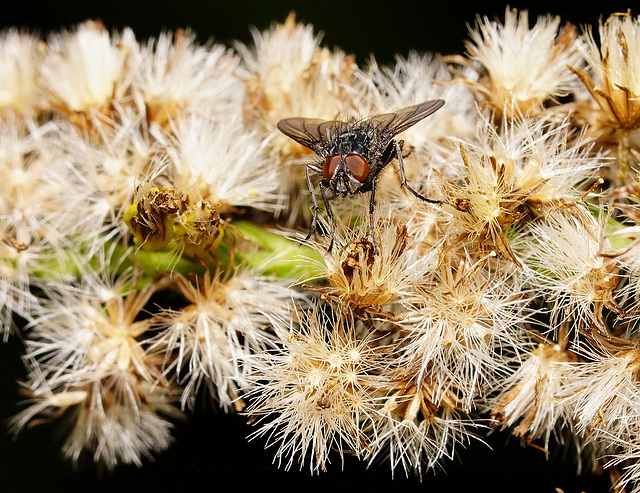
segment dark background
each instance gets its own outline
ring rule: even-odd
[[[393,481],[387,464],[367,469],[355,459],[347,458],[343,469],[337,456],[326,473],[311,477],[307,470],[285,472],[272,465],[273,450],[265,450],[262,441],[247,442],[245,438],[250,429],[243,417],[229,415],[210,409],[201,409],[184,425],[177,426],[175,446],[141,468],[123,466],[110,474],[99,474],[90,467],[75,469],[59,459],[55,427],[42,426],[25,432],[14,443],[0,426],[0,491],[9,493],[39,491],[188,491],[195,488],[204,492],[230,488],[239,491],[275,487],[286,491],[299,488],[392,492],[404,490],[498,492],[555,492],[560,487],[565,493],[576,492],[598,493],[609,490],[606,477],[575,477],[573,466],[554,459],[546,460],[542,452],[532,448],[523,448],[515,439],[505,445],[506,435],[496,434],[487,438],[494,451],[478,443],[457,451],[460,462],[444,463],[444,471],[425,473],[421,482],[416,478],[406,479],[400,470]],[[468,24],[474,24],[477,14],[503,20],[506,3],[466,3],[447,1],[432,2],[380,1],[357,2],[320,0],[307,2],[242,0],[227,1],[159,0],[154,2],[113,0],[109,1],[48,0],[11,2],[12,9],[2,8],[1,27],[22,27],[42,33],[70,27],[87,19],[100,19],[110,29],[132,28],[139,39],[157,35],[163,30],[190,27],[203,42],[212,39],[225,45],[235,40],[251,43],[250,26],[263,30],[275,22],[282,22],[290,11],[295,10],[299,21],[313,24],[317,32],[323,32],[323,44],[355,54],[358,62],[365,66],[369,54],[374,54],[379,63],[392,63],[394,54],[406,55],[411,50],[447,54],[463,53]],[[600,17],[616,11],[627,11],[628,4],[609,2],[606,11],[600,8],[605,4],[581,2],[532,2],[511,2],[510,7],[528,10],[532,21],[540,14],[550,13],[578,25],[597,24]],[[7,344],[0,343],[0,421],[15,415],[19,399],[16,382],[23,372],[19,357],[21,350],[19,339],[13,337]]]
[[[312,23],[318,32],[324,33],[323,42],[330,47],[338,47],[357,56],[362,63],[371,52],[381,62],[393,62],[393,54],[405,54],[411,49],[449,54],[462,52],[468,24],[474,24],[477,15],[503,19],[507,2],[464,2],[447,0],[431,1],[381,1],[317,0],[301,2],[290,0],[233,0],[229,1],[209,0],[168,0],[144,1],[128,0],[92,1],[82,0],[34,1],[24,0],[11,3],[12,9],[3,9],[0,21],[4,26],[17,26],[35,29],[43,33],[74,25],[87,19],[101,19],[108,28],[131,27],[139,38],[158,35],[163,29],[191,27],[202,40],[214,39],[222,43],[238,40],[250,43],[249,26],[265,29],[275,22],[282,22],[290,11],[294,10],[302,23]],[[619,2],[593,3],[582,1],[532,1],[509,2],[510,7],[529,11],[531,21],[539,14],[552,13],[576,24],[596,24],[601,14],[606,18],[610,12],[628,10],[630,3]]]

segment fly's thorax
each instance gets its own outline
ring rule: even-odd
[[[343,130],[329,141],[325,143],[324,152],[325,156],[337,154],[359,154],[365,157],[369,161],[373,160],[380,145],[376,140],[375,135],[371,130],[365,127],[355,127],[345,131]]]

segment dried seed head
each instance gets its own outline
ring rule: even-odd
[[[585,37],[584,56],[594,75],[590,76],[579,68],[569,67],[578,75],[601,110],[608,126],[623,129],[635,129],[640,127],[640,23],[627,12],[612,14],[604,24],[600,23],[599,29],[601,44],[599,49],[590,31]]]
[[[187,198],[172,188],[168,187],[160,189],[148,184],[137,189],[135,201],[123,219],[133,234],[135,243],[149,250],[173,249],[190,256],[197,256],[202,257],[212,251],[219,243],[221,239],[222,226],[219,213],[208,200],[201,200],[192,205],[188,203]]]
[[[457,183],[452,180],[440,180],[440,188],[445,199],[445,208],[451,215],[450,226],[453,240],[444,247],[444,254],[458,244],[459,240],[464,238],[475,244],[481,252],[496,251],[519,267],[523,266],[512,250],[507,231],[521,216],[521,206],[546,183],[543,179],[526,191],[516,188],[512,167],[498,160],[493,156],[469,156],[461,145],[460,150],[467,174],[461,182]]]
[[[145,248],[153,250],[165,248],[173,236],[173,227],[175,219],[181,215],[187,208],[185,197],[170,188],[161,189],[147,186],[137,188],[134,203],[126,214],[124,220],[132,233],[136,244],[141,245]]]
[[[328,286],[305,286],[309,289],[321,293],[323,297],[346,312],[353,310],[357,315],[362,317],[366,314],[376,316],[391,317],[389,310],[391,305],[398,302],[402,295],[408,291],[411,285],[419,279],[430,263],[424,257],[419,259],[413,246],[418,244],[418,240],[415,236],[409,235],[405,224],[379,226],[380,251],[376,253],[373,243],[367,238],[358,237],[356,232],[353,239],[331,252],[325,253],[326,277]]]
[[[222,238],[222,225],[219,213],[209,201],[205,200],[201,200],[195,204],[186,208],[178,218],[176,226],[176,240],[184,250],[184,253],[190,256],[197,256],[202,257],[216,248]]]
[[[569,24],[559,32],[560,17],[540,16],[533,27],[529,26],[528,11],[517,12],[506,7],[504,25],[488,19],[478,20],[478,26],[471,31],[471,41],[467,43],[467,51],[470,59],[479,63],[481,67],[479,80],[467,80],[468,84],[478,97],[482,105],[488,106],[499,117],[504,116],[510,119],[523,115],[531,115],[540,110],[544,103],[575,91],[576,82],[566,64],[580,64],[580,58],[575,41],[576,37],[575,27]],[[471,65],[463,59],[462,63]]]

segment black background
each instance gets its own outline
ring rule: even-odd
[[[300,2],[292,0],[246,0],[240,1],[198,0],[172,0],[140,1],[132,0],[88,1],[84,0],[26,1],[12,3],[12,9],[3,9],[0,21],[4,26],[19,26],[46,32],[72,26],[87,19],[101,19],[108,28],[131,27],[139,38],[158,35],[161,30],[190,27],[203,40],[213,39],[224,44],[234,40],[251,42],[249,26],[265,29],[275,22],[283,22],[289,12],[295,11],[300,22],[313,24],[317,32],[322,32],[325,45],[342,49],[357,56],[357,60],[363,63],[371,52],[380,63],[393,62],[393,54],[405,54],[411,49],[449,54],[462,52],[468,24],[474,24],[477,15],[503,19],[506,6],[529,11],[531,21],[539,14],[551,13],[575,24],[595,24],[602,14],[606,18],[610,12],[628,10],[630,3],[606,2],[607,11],[603,10],[605,4],[573,1],[491,2],[458,2],[449,0],[429,1],[381,1],[320,0]]]
[[[200,492],[232,488],[241,491],[274,487],[286,491],[301,488],[391,492],[409,489],[413,491],[538,492],[578,492],[597,493],[609,490],[606,477],[575,477],[573,466],[558,460],[546,460],[542,452],[532,448],[524,448],[515,439],[506,444],[506,435],[496,434],[487,438],[493,450],[478,443],[458,452],[459,461],[444,464],[444,471],[425,473],[422,479],[406,478],[399,470],[392,481],[388,464],[367,468],[355,459],[347,458],[343,469],[337,456],[326,473],[313,476],[307,470],[284,472],[272,464],[273,450],[265,450],[261,441],[248,442],[245,438],[250,429],[244,418],[209,409],[201,409],[186,423],[177,427],[175,446],[141,468],[124,466],[112,473],[100,474],[85,465],[74,468],[59,459],[55,427],[42,426],[25,432],[14,443],[0,427],[0,492],[58,491],[188,491],[196,487]],[[157,35],[163,30],[190,27],[202,42],[210,39],[227,44],[235,40],[251,43],[250,26],[265,29],[275,22],[282,22],[293,9],[299,21],[313,24],[317,32],[323,33],[323,44],[356,55],[356,61],[364,66],[370,53],[382,64],[392,63],[394,54],[406,55],[411,50],[447,54],[463,53],[468,24],[474,24],[477,14],[503,20],[506,3],[487,3],[378,1],[356,2],[326,0],[305,2],[244,0],[227,1],[161,0],[153,2],[112,0],[108,2],[50,0],[46,2],[11,2],[12,10],[4,6],[0,20],[2,27],[24,27],[44,34],[74,25],[87,19],[100,19],[110,29],[132,28],[139,39]],[[605,4],[580,2],[511,2],[510,7],[528,10],[532,21],[539,14],[550,13],[578,25],[597,24],[600,17],[616,11],[626,11],[629,4],[609,3],[606,11],[600,8]],[[21,343],[15,336],[7,344],[0,343],[0,420],[6,420],[16,413],[18,398],[16,381],[23,373],[20,360]]]

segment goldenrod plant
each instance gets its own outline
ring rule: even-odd
[[[464,53],[439,55],[411,53],[386,66],[325,47],[311,25],[300,24],[293,15],[263,31],[254,30],[252,44],[199,43],[188,29],[139,42],[131,28],[111,33],[99,21],[89,21],[43,37],[9,28],[0,34],[0,308],[3,340],[22,339],[27,377],[20,384],[24,397],[8,425],[19,441],[32,426],[55,421],[62,431],[61,452],[71,462],[90,461],[112,470],[124,464],[141,465],[172,445],[174,426],[204,401],[246,419],[249,439],[263,442],[279,467],[321,474],[353,455],[366,464],[386,464],[390,475],[418,476],[443,468],[464,447],[485,447],[482,437],[503,432],[548,454],[561,449],[571,467],[586,474],[603,470],[618,491],[640,492],[640,19],[630,12],[612,13],[593,26],[574,26],[551,14],[529,20],[527,11],[506,9],[501,21],[479,17],[470,29]],[[399,144],[384,151],[385,169],[375,177],[375,203],[367,190],[341,198],[330,174],[358,149],[340,151],[336,160],[277,130],[283,118],[308,138],[371,143],[351,136],[352,128],[365,128],[374,142],[404,109],[438,99],[445,105],[393,136]],[[367,168],[360,157],[348,177],[364,183]]]

